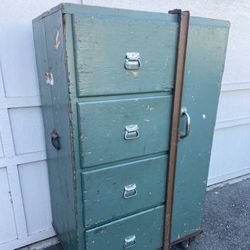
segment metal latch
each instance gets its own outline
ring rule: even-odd
[[[125,140],[130,140],[135,139],[139,137],[139,128],[137,124],[133,124],[125,126],[125,134],[124,136]]]
[[[127,52],[126,54],[124,67],[129,70],[137,70],[139,69],[141,65],[140,58],[140,53],[136,52]]]

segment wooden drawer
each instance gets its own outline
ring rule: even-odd
[[[155,250],[161,247],[163,243],[163,234],[164,212],[164,206],[159,206],[159,207],[148,210],[132,216],[127,217],[105,225],[86,231],[86,250],[95,250],[99,249],[112,250],[122,250],[126,249],[137,250]]]
[[[126,13],[113,14],[108,18],[103,18],[102,14],[94,15],[85,13],[84,15],[78,14],[73,15],[74,42],[76,63],[77,70],[76,71],[78,96],[89,96],[147,92],[165,91],[173,87],[177,42],[177,24],[174,17],[162,13],[157,16],[147,15],[147,13],[126,16]],[[139,69],[131,70],[125,68],[126,56],[127,52],[135,52],[139,53],[140,61],[135,60],[131,60],[132,64],[138,64]]]
[[[87,227],[97,223],[100,223],[144,209],[164,203],[165,199],[165,188],[167,168],[167,156],[159,156],[152,158],[138,161],[107,168],[86,172],[82,174],[83,182],[83,199],[85,223],[85,227]]]
[[[171,111],[171,95],[160,96],[140,97],[128,99],[93,101],[82,102],[78,104],[78,110],[81,145],[81,167],[87,167],[102,164],[155,153],[168,151],[168,142]]]

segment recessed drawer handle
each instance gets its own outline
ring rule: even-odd
[[[127,52],[126,54],[124,67],[126,68],[124,69],[133,70],[137,70],[139,69],[141,65],[140,58],[140,54],[137,52]]]
[[[126,199],[131,198],[137,195],[137,188],[136,184],[128,184],[130,185],[126,185],[124,188],[124,198]]]
[[[127,236],[124,240],[124,249],[127,249],[132,247],[135,246],[136,242],[136,236],[134,235],[129,235],[131,236]]]
[[[132,124],[134,125],[129,125],[125,126],[125,134],[124,136],[125,140],[130,140],[134,139],[139,138],[139,129],[138,125],[134,124],[136,125]]]

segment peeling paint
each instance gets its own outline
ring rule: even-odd
[[[85,156],[90,155],[93,153],[90,151],[88,151],[84,153]]]
[[[54,40],[54,46],[57,50],[58,49],[61,43],[60,33],[58,29]]]
[[[155,108],[149,105],[147,105],[147,110],[152,111],[155,109]]]

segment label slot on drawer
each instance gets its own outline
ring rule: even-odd
[[[103,169],[86,172],[82,174],[83,191],[84,221],[85,228],[98,223],[102,223],[134,212],[164,203],[165,197],[167,166],[167,155],[163,155],[154,158],[146,159]]]
[[[80,135],[81,165],[83,167],[88,167],[127,159],[162,152],[168,151],[168,141],[171,115],[172,95],[163,95],[165,96],[139,97],[128,99],[109,100],[107,101],[82,102],[78,104],[78,114]]]
[[[102,226],[86,231],[86,250],[106,249],[125,250],[123,249],[140,250],[147,250],[158,249],[162,246],[163,242],[163,234],[164,212],[164,206],[160,206],[155,208],[130,216],[124,218]]]

